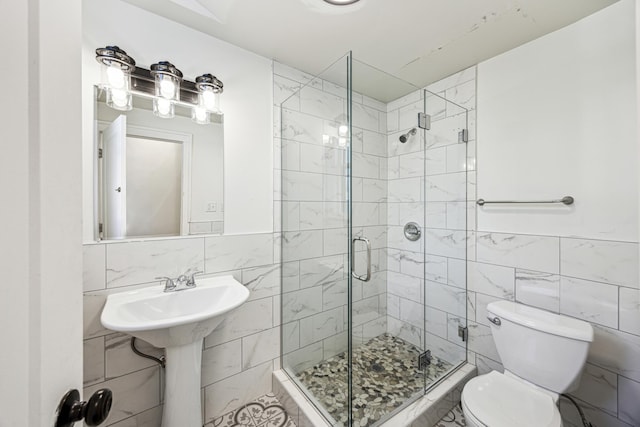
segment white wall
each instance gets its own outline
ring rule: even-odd
[[[122,48],[136,60],[138,66],[147,67],[160,60],[170,60],[184,73],[185,78],[193,80],[198,75],[209,72],[224,81],[225,89],[222,99],[225,121],[225,234],[233,234],[272,231],[272,199],[273,194],[271,129],[272,119],[271,61],[232,45],[117,0],[106,2],[83,2],[83,137],[85,149],[83,155],[85,164],[91,164],[91,120],[93,115],[92,86],[99,82],[99,66],[95,59],[95,48],[115,44]],[[85,168],[83,180],[85,198],[83,203],[85,216],[84,231],[85,241],[92,241],[93,231],[89,219],[93,217],[91,189],[93,180],[90,168]]]
[[[0,338],[3,348],[0,357],[0,426],[51,426],[59,400],[69,388],[80,388],[82,383],[81,310],[81,283],[80,90],[77,84],[80,78],[80,1],[23,1],[4,8],[0,22],[0,48],[9,67],[2,67],[0,75],[7,84],[3,92],[6,101],[0,108],[3,137],[0,154],[0,180],[3,184],[3,207],[0,211],[0,221],[3,225],[0,247],[0,268],[4,282],[0,292]]]
[[[576,204],[570,208],[562,205],[527,207],[511,205],[487,206],[478,210],[478,224],[480,228],[497,231],[570,236],[629,241],[638,241],[638,195],[637,187],[638,151],[636,141],[636,124],[637,118],[635,76],[634,17],[632,1],[622,1],[577,23],[480,64],[478,70],[478,128],[483,138],[478,140],[479,150],[478,197],[487,199],[554,199],[569,195],[575,196]]]

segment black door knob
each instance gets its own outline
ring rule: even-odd
[[[101,389],[95,392],[88,401],[80,401],[80,395],[78,390],[74,389],[65,394],[58,408],[58,413],[55,427],[72,427],[78,421],[85,419],[85,423],[89,426],[97,426],[105,421],[110,411],[112,403],[112,392],[108,389]]]

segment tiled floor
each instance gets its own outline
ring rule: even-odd
[[[226,414],[221,417],[206,424],[202,427],[296,427],[295,423],[289,417],[286,412],[277,399],[273,394],[267,394],[237,410]],[[465,423],[463,414],[459,404],[455,408],[442,418],[434,427],[465,427]]]
[[[353,390],[354,396],[353,417],[359,421],[358,426],[367,426],[371,425],[401,405],[416,393],[422,392],[425,386],[438,378],[452,366],[448,363],[433,357],[427,371],[418,370],[417,364],[419,349],[406,341],[388,334],[383,334],[358,347],[353,353]],[[344,425],[347,420],[347,355],[343,353],[299,373],[297,377],[340,425]]]
[[[267,394],[246,405],[235,411],[230,412],[204,425],[204,427],[296,427],[295,423],[290,418],[275,396],[272,394]]]
[[[435,427],[465,427],[466,425],[463,413],[461,408],[459,404],[454,407],[455,408],[446,415],[437,423]]]

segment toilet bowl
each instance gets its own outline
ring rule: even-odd
[[[589,323],[508,301],[500,301],[487,305],[487,311],[495,344],[505,369],[505,374],[493,371],[470,380],[463,389],[461,403],[466,422],[468,427],[563,427],[557,403],[560,394],[577,388],[590,343],[593,339],[593,329]]]

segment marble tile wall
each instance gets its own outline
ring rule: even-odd
[[[347,334],[348,239],[347,218],[347,144],[346,85],[316,78],[274,61],[274,185],[276,189],[274,200],[274,230],[282,231],[281,254],[284,265],[282,302],[283,320],[283,365],[297,372],[347,349]],[[367,237],[372,243],[372,277],[370,282],[353,281],[353,336],[356,345],[386,331],[386,219],[387,215],[386,144],[386,105],[368,97],[354,93],[353,98],[352,208],[354,236]],[[355,264],[358,274],[365,274],[365,246],[357,243]]]
[[[187,271],[203,271],[202,277],[230,274],[250,289],[251,295],[246,303],[230,313],[222,324],[206,339],[203,351],[202,392],[204,420],[209,421],[250,401],[257,396],[271,391],[271,375],[274,369],[279,369],[280,339],[280,266],[274,263],[274,255],[278,250],[273,233],[244,235],[192,237],[84,245],[84,376],[85,396],[102,387],[109,387],[114,393],[113,408],[106,424],[120,427],[140,425],[159,425],[162,411],[164,372],[155,362],[139,357],[130,350],[130,336],[103,329],[99,320],[102,308],[109,293],[137,287],[159,284],[153,277],[164,275],[174,277]],[[144,352],[159,356],[164,352],[140,340],[137,345]]]

